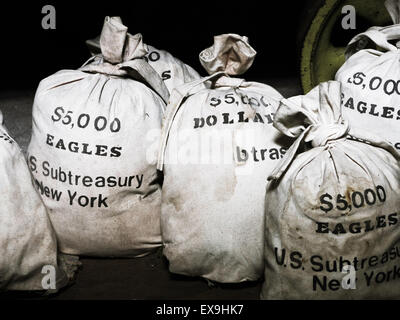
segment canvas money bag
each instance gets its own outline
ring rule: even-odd
[[[400,81],[399,77],[400,71],[400,14],[400,0],[385,1],[386,7],[392,18],[394,25],[383,27],[373,27],[353,38],[348,45],[346,51],[346,61],[337,73],[335,79],[342,83],[342,97],[341,102],[343,115],[348,119],[352,127],[364,128],[391,142],[400,151]]]
[[[78,70],[62,70],[41,81],[36,93],[33,108],[33,130],[28,152],[28,160],[38,188],[47,207],[59,241],[60,251],[69,254],[100,256],[137,256],[145,254],[161,245],[160,222],[160,189],[157,176],[157,146],[161,128],[161,120],[169,93],[160,76],[142,57],[146,54],[141,35],[131,36],[123,24],[106,17],[100,39],[103,63],[90,63]]]
[[[32,182],[32,178],[24,156],[18,145],[9,135],[3,124],[3,117],[0,111],[0,174],[1,178],[0,190],[2,197],[2,204],[0,209],[0,290],[27,290],[38,291],[54,289],[58,289],[69,283],[66,273],[59,267],[57,259],[57,246],[55,234],[49,219],[44,205]],[[50,272],[54,272],[54,288],[50,285],[45,277]]]
[[[285,158],[270,176],[271,183],[267,186],[265,216],[265,281],[262,288],[261,299],[373,299],[400,298],[400,178],[399,155],[392,145],[366,131],[352,127],[340,112],[340,82],[330,81],[319,85],[306,95],[283,99],[275,115],[274,125],[286,135],[298,138],[287,152]],[[302,143],[311,144],[310,149],[301,153],[297,150]]]
[[[161,222],[165,256],[169,261],[170,272],[193,276],[200,276],[213,281],[232,283],[258,279],[262,273],[263,259],[264,192],[268,175],[284,155],[285,149],[281,143],[279,133],[273,126],[273,115],[282,96],[270,86],[229,76],[244,73],[251,65],[256,53],[245,37],[233,34],[223,34],[214,38],[214,45],[200,53],[200,60],[210,76],[184,85],[175,89],[171,95],[163,128],[158,166],[164,173]]]
[[[143,48],[146,52],[143,57],[149,64],[161,77],[169,91],[171,92],[173,88],[183,84],[200,78],[200,75],[190,66],[186,64],[166,51],[158,49],[150,45],[143,43]],[[97,63],[102,60],[100,42],[100,37],[97,37],[86,42],[93,56],[93,62]],[[115,23],[122,24],[122,21],[120,17],[110,17],[109,19]],[[141,37],[140,33],[132,37]]]

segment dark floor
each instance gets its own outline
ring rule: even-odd
[[[50,297],[38,297],[42,299],[202,299],[227,299],[231,300],[244,299],[258,299],[261,282],[232,285],[217,285],[211,288],[204,279],[192,278],[175,275],[168,272],[167,263],[160,250],[156,253],[139,259],[103,259],[81,258],[82,266],[73,285]],[[29,143],[31,128],[31,109],[35,91],[16,91],[14,92],[0,92],[0,109],[3,113],[4,122],[12,136],[19,144],[24,153]],[[285,97],[301,94],[300,82],[295,78],[283,78],[264,81],[274,87]],[[23,293],[8,293],[0,298],[39,298]]]

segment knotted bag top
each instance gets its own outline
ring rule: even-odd
[[[288,99],[282,99],[274,117],[274,126],[285,135],[293,138],[297,138],[287,152],[285,156],[269,177],[268,180],[278,180],[287,170],[296,156],[302,142],[310,142],[313,148],[320,147],[324,149],[328,149],[332,143],[349,138],[355,139],[377,147],[383,148],[390,152],[399,162],[400,155],[396,150],[393,145],[366,131],[356,128],[350,128],[348,121],[342,116],[340,98],[341,100],[341,83],[337,81],[329,81],[320,84],[305,95],[296,96]]]
[[[200,63],[208,73],[210,75],[220,72],[224,72],[225,74],[234,76],[242,74],[248,70],[253,63],[256,53],[256,52],[249,44],[247,37],[234,34],[223,34],[214,37],[214,44],[210,47],[203,50],[199,55]]]
[[[88,46],[93,56],[80,70],[84,72],[95,73],[100,73],[114,76],[127,77],[143,82],[151,88],[167,103],[169,98],[169,92],[162,79],[154,69],[148,64],[144,58],[148,51],[147,45],[143,43],[143,36],[139,33],[132,35],[128,32],[128,28],[124,25],[119,17],[112,17],[106,16],[100,37],[87,41]]]

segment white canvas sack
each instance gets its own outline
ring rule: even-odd
[[[352,127],[342,116],[340,109],[340,82],[330,81],[319,85],[306,95],[283,99],[275,116],[275,127],[290,137],[298,138],[287,152],[284,159],[271,175],[266,194],[265,251],[265,281],[262,288],[261,299],[400,299],[400,178],[399,155],[392,145],[369,133]],[[304,143],[312,144],[310,150],[300,153],[299,147]]]
[[[258,279],[262,275],[263,259],[264,193],[268,175],[285,153],[285,149],[278,140],[280,134],[272,125],[274,112],[282,96],[273,88],[264,84],[251,82],[229,76],[243,74],[251,65],[256,53],[245,38],[232,33],[214,37],[214,45],[200,53],[200,60],[210,76],[177,88],[171,94],[163,129],[158,169],[164,172],[162,199],[162,231],[165,255],[169,261],[170,272],[193,276],[200,276],[213,281],[232,283]]]
[[[144,58],[154,69],[161,77],[169,91],[171,92],[173,88],[183,84],[200,78],[200,75],[190,66],[186,64],[166,51],[158,49],[148,44],[142,43],[142,46],[145,53]],[[86,41],[90,50],[95,57],[94,60],[101,60],[100,37]],[[110,21],[114,24],[118,25],[122,25],[122,21],[120,17],[109,17]],[[138,37],[142,38],[141,34],[137,34],[132,37]]]
[[[357,127],[369,130],[392,143],[396,149],[400,150],[400,49],[400,17],[399,13],[400,1],[396,0],[384,2],[393,20],[394,25],[383,27],[373,27],[353,38],[348,45],[346,52],[346,61],[337,73],[335,79],[342,83],[342,99],[341,103],[343,115],[348,119],[352,127]]]
[[[68,280],[66,273],[58,267],[56,238],[45,207],[32,182],[32,178],[24,156],[18,145],[9,135],[3,124],[3,117],[0,111],[0,174],[1,178],[0,191],[2,198],[2,204],[0,208],[0,291],[7,290],[56,290],[67,284]],[[55,287],[50,287],[51,276],[49,272],[52,272]]]
[[[169,92],[161,78],[143,58],[145,52],[140,35],[133,36],[128,33],[126,27],[107,17],[105,21],[100,40],[103,62],[89,64],[78,70],[63,70],[41,81],[36,93],[33,108],[33,132],[28,150],[30,167],[57,234],[61,252],[69,254],[100,256],[139,256],[145,254],[161,245],[160,222],[160,187],[157,181],[157,146],[151,150],[153,145],[158,145],[162,117]]]

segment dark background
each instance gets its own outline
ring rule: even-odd
[[[189,0],[182,2],[146,0],[76,1],[42,1],[22,2],[14,0],[1,9],[2,13],[0,39],[1,78],[0,90],[13,89],[35,89],[41,79],[61,69],[77,69],[91,56],[84,42],[100,34],[105,16],[121,16],[130,33],[142,33],[145,42],[159,49],[165,49],[196,69],[200,74],[206,75],[197,59],[200,51],[213,44],[213,36],[223,33],[235,33],[248,36],[251,44],[258,53],[253,66],[244,76],[247,80],[263,80],[273,77],[285,77],[291,75],[298,75],[298,40],[301,36],[301,27],[306,23],[302,18],[302,11],[307,1],[241,1]],[[45,4],[50,4],[56,7],[56,30],[42,29],[41,22],[45,14],[40,13]]]

